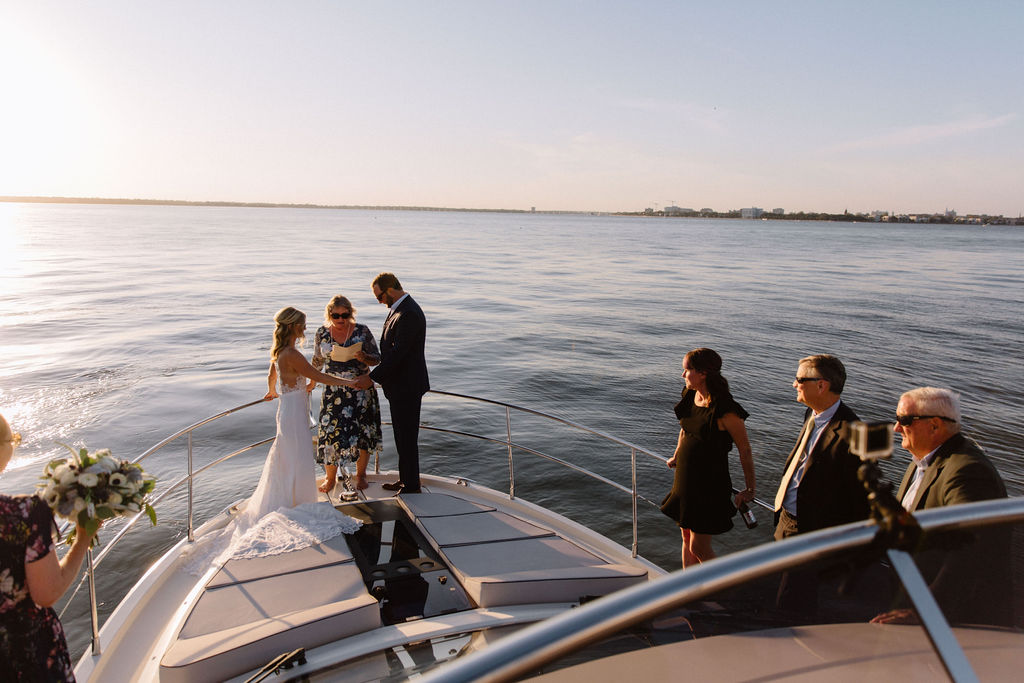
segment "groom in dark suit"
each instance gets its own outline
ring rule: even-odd
[[[420,480],[418,454],[418,431],[422,397],[430,388],[424,354],[426,322],[422,309],[404,290],[394,274],[386,272],[378,275],[372,283],[372,291],[377,300],[390,308],[380,341],[381,362],[362,380],[368,387],[371,379],[381,384],[390,405],[394,437],[399,459],[399,481],[383,485],[386,490],[400,490],[404,493],[420,493]]]

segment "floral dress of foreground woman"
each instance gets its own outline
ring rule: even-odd
[[[30,597],[25,574],[25,564],[39,561],[49,553],[56,552],[52,539],[54,525],[52,513],[45,503],[36,496],[8,496],[0,494],[0,681],[26,681],[73,680],[73,674],[61,624],[54,610],[49,607],[39,607]]]
[[[66,591],[76,577],[95,533],[78,525],[70,550],[60,560],[52,538],[56,529],[52,511],[40,497],[27,495],[9,496],[0,493],[0,681],[73,681],[74,677],[62,626],[52,607]],[[0,472],[4,471],[21,439],[11,429],[4,416],[0,414]]]

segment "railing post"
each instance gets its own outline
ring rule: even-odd
[[[507,406],[505,407],[506,417],[507,448],[508,454],[509,480],[509,496],[510,500],[515,499],[515,479],[511,429],[510,408]]]
[[[97,603],[92,547],[87,550],[86,560],[89,592],[91,625],[92,651],[93,656],[97,656],[101,655],[101,644],[99,634]]]
[[[638,554],[638,501],[636,464],[637,456],[635,448],[631,448],[631,463],[632,485],[632,557],[636,558]]]
[[[193,524],[193,446],[192,431],[190,430],[187,436],[187,461],[188,475],[187,498],[188,502],[187,517],[187,536],[190,543],[194,541]]]

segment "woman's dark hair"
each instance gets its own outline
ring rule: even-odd
[[[703,347],[692,350],[686,354],[685,359],[691,369],[705,373],[708,392],[712,403],[719,399],[731,396],[728,380],[721,375],[722,360],[719,354],[712,349]]]

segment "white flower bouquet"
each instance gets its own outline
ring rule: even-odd
[[[38,494],[57,515],[76,523],[92,534],[99,528],[100,520],[129,515],[144,511],[155,526],[157,514],[146,498],[155,488],[155,477],[144,472],[140,465],[114,458],[106,448],[90,454],[86,448],[75,450],[65,444],[61,444],[71,452],[71,457],[52,461],[45,466]],[[72,529],[65,542],[69,545],[73,542],[77,529]]]

